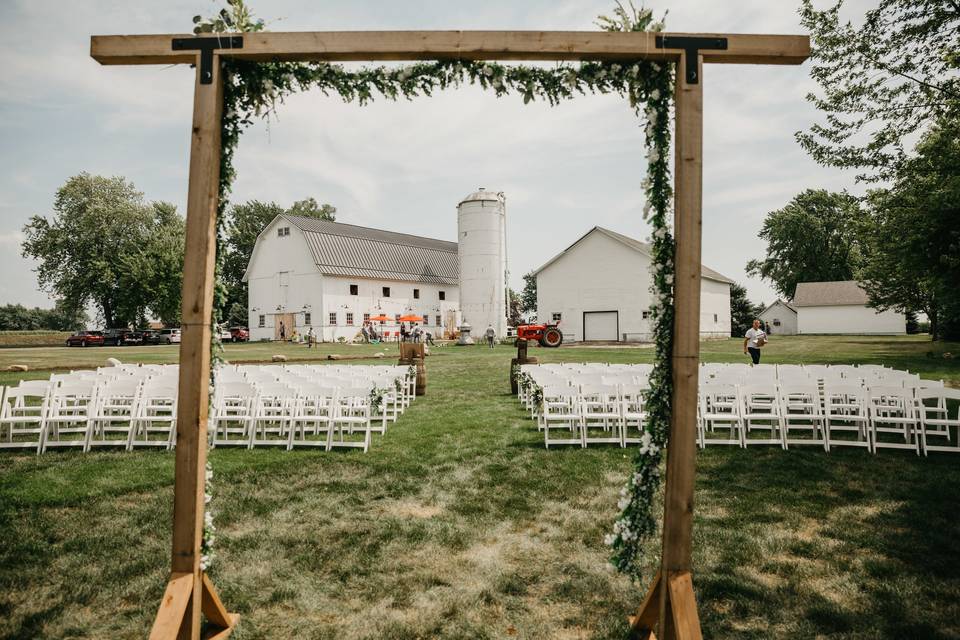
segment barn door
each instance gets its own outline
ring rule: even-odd
[[[284,313],[282,314],[275,314],[274,330],[275,330],[274,340],[281,340],[281,322],[285,330],[285,337],[288,341],[291,337],[296,324],[296,318],[295,314],[289,313]]]
[[[594,312],[583,312],[583,341],[619,341],[619,324],[617,311],[592,311]]]

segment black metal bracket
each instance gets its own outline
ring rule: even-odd
[[[724,50],[728,48],[727,38],[718,38],[683,36],[667,36],[657,35],[655,39],[655,46],[660,49],[684,49],[686,62],[686,80],[688,84],[699,84],[698,69],[698,52],[703,49]]]
[[[230,36],[199,37],[189,38],[173,38],[172,43],[172,51],[200,50],[200,84],[211,84],[213,80],[213,54],[215,49],[243,49],[243,36]]]

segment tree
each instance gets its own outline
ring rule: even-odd
[[[730,287],[731,332],[731,337],[741,337],[752,326],[752,322],[763,310],[762,305],[757,305],[750,302],[747,296],[747,289],[738,283],[733,283]]]
[[[125,300],[130,307],[126,315],[135,315],[137,324],[144,323],[147,312],[168,326],[176,326],[180,323],[182,278],[185,237],[185,222],[177,213],[174,204],[159,202],[153,204],[153,216],[147,237],[139,250],[123,257],[124,268],[119,282],[130,294]]]
[[[521,294],[521,308],[524,313],[535,313],[537,310],[537,287],[536,274],[531,271],[523,276],[524,283],[524,287]]]
[[[33,216],[24,229],[23,255],[39,262],[35,270],[41,287],[61,299],[68,309],[81,310],[90,302],[96,305],[104,323],[110,327],[134,321],[129,301],[130,291],[119,284],[124,271],[124,258],[140,249],[148,236],[151,218],[150,209],[144,203],[142,193],[122,177],[103,177],[82,173],[71,178],[56,192],[53,221],[41,216]]]
[[[820,85],[822,95],[809,94],[806,98],[825,114],[826,123],[813,125],[808,132],[797,132],[797,140],[819,163],[830,166],[862,169],[859,179],[873,181],[891,179],[906,159],[905,142],[937,121],[956,116],[960,107],[960,51],[956,35],[960,29],[960,3],[956,0],[878,0],[877,7],[866,12],[862,25],[839,22],[842,1],[823,11],[814,10],[812,0],[802,0],[800,12],[802,25],[812,36],[812,76]]]
[[[891,187],[870,191],[866,215],[858,224],[863,250],[863,260],[858,276],[869,296],[871,305],[879,309],[893,308],[903,312],[922,311],[928,314],[932,339],[960,337],[960,247],[960,119],[939,122],[916,144],[916,154],[902,164]]]
[[[294,203],[288,210],[273,202],[268,203],[254,200],[232,206],[229,212],[227,224],[222,265],[222,279],[227,291],[222,316],[230,316],[230,322],[245,323],[248,306],[248,289],[242,278],[251,257],[257,238],[264,228],[278,215],[285,214],[308,217],[331,221],[335,219],[336,208],[328,204],[319,205],[314,198],[308,198]],[[236,308],[243,309],[243,314],[238,318],[234,317]]]
[[[777,291],[787,299],[791,299],[799,282],[851,280],[859,260],[855,232],[855,221],[862,214],[858,200],[849,194],[808,189],[795,197],[785,208],[768,213],[758,236],[767,242],[766,257],[762,260],[750,260],[746,266],[746,274],[760,277],[772,282]]]
[[[515,327],[523,323],[523,313],[521,296],[514,290],[511,287],[508,291],[509,306],[508,313],[508,324]]]

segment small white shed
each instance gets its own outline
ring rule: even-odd
[[[650,340],[652,331],[650,283],[651,248],[645,243],[601,227],[594,227],[565,250],[535,271],[537,283],[537,317],[540,322],[559,322],[566,342],[591,341],[625,342]],[[701,335],[707,337],[729,337],[731,328],[730,305],[730,290],[731,280],[706,267],[701,268]]]
[[[769,328],[769,333],[773,335],[796,335],[798,330],[797,319],[797,310],[789,303],[778,299],[759,314],[758,318],[766,324]]]
[[[798,283],[794,298],[791,303],[797,311],[798,334],[880,335],[902,335],[906,333],[906,319],[904,314],[894,310],[880,311],[867,306],[868,298],[866,293],[856,281],[814,282]]]

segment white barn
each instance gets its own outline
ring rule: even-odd
[[[249,326],[252,340],[277,340],[282,322],[288,339],[295,328],[303,336],[311,327],[317,339],[325,341],[352,340],[357,337],[365,320],[382,314],[391,319],[382,328],[390,332],[399,331],[399,316],[411,314],[424,317],[427,330],[439,336],[452,331],[459,325],[459,264],[457,243],[298,216],[278,215],[259,235],[244,276],[249,288]]]
[[[651,249],[647,244],[601,227],[594,227],[566,249],[535,271],[537,284],[537,315],[541,322],[559,321],[565,342],[590,341],[649,341],[652,332],[650,279]],[[730,290],[731,280],[706,267],[702,267],[700,331],[704,337],[729,337],[731,329],[730,304]]]
[[[809,282],[798,283],[792,305],[797,311],[798,334],[894,335],[906,334],[906,319],[904,314],[893,310],[880,312],[867,306],[868,296],[856,281]]]
[[[758,315],[759,319],[769,326],[770,334],[775,335],[796,335],[798,331],[797,316],[797,310],[789,303],[778,299]]]

